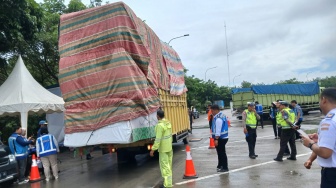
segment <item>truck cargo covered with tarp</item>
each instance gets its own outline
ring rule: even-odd
[[[170,46],[160,40],[153,30],[140,19],[135,14],[125,3],[119,2],[68,14],[62,15],[60,21],[59,51],[60,55],[59,72],[59,83],[65,103],[65,145],[76,146],[91,145],[105,143],[131,143],[143,139],[154,137],[154,126],[156,122],[156,112],[162,104],[160,100],[159,90],[167,91],[174,96],[182,96],[187,91],[184,80],[184,68],[178,55]]]
[[[268,115],[270,106],[272,102],[280,99],[290,102],[295,99],[302,108],[304,113],[313,110],[319,110],[319,100],[320,88],[318,82],[308,82],[310,83],[294,84],[289,84],[267,85],[263,85],[253,86],[250,88],[240,88],[232,89],[232,96],[233,108],[238,109],[238,113],[240,116],[240,111],[247,107],[247,102],[253,102],[257,101],[263,105],[264,114]]]
[[[261,85],[253,86],[250,88],[240,88],[232,89],[232,93],[234,94],[243,92],[247,92],[252,91],[256,94],[279,94],[300,95],[306,95],[304,96],[314,95],[319,93],[319,86],[317,82],[309,82],[311,83],[295,84],[291,84],[271,85]]]

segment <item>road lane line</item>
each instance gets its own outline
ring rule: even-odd
[[[278,162],[273,160],[271,161],[270,161],[253,165],[248,166],[232,170],[231,170],[228,172],[219,173],[202,177],[195,179],[184,181],[177,183],[174,184],[176,185],[181,185],[202,180],[211,178],[219,176],[225,174],[237,172],[252,168],[261,166],[273,163],[278,163]],[[300,157],[305,156],[311,154],[311,152],[303,154],[301,154],[296,156],[296,157]],[[283,160],[288,160],[285,158],[283,158]]]
[[[206,148],[210,147],[208,146],[199,146],[201,147],[197,147],[189,148],[192,150]],[[246,142],[246,141],[244,138],[243,140],[231,141],[227,142],[230,143],[245,142]],[[257,137],[257,139],[259,139],[271,137],[275,135],[271,135],[267,136]],[[210,137],[208,137],[203,138],[206,139]],[[186,150],[182,150],[180,151],[184,151]]]

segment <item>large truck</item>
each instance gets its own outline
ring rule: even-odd
[[[265,119],[269,117],[269,113],[271,106],[271,102],[281,99],[290,102],[295,99],[301,107],[304,114],[308,114],[309,111],[318,110],[320,109],[319,104],[320,93],[323,88],[320,88],[318,82],[308,82],[310,83],[296,84],[290,84],[268,85],[261,85],[253,86],[249,88],[238,88],[232,89],[232,100],[234,112],[234,115],[239,119],[243,118],[241,114],[243,110],[247,108],[247,102],[253,102],[258,101],[263,107],[263,118]]]
[[[114,151],[118,152],[118,160],[128,157],[134,158],[135,154],[148,152],[155,139],[155,126],[157,122],[156,113],[158,109],[164,109],[166,118],[172,122],[173,142],[183,141],[187,143],[189,124],[186,97],[186,88],[184,78],[184,68],[178,54],[166,43],[161,41],[152,29],[144,22],[123,2],[118,2],[77,12],[62,15],[60,19],[59,32],[59,52],[60,56],[59,69],[59,83],[65,103],[65,128],[64,145],[71,147],[81,147],[99,145],[109,152]]]

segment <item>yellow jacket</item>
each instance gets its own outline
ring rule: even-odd
[[[154,144],[152,148],[152,150],[157,150],[160,152],[168,152],[172,150],[172,127],[171,123],[167,120],[163,118],[164,119],[159,120],[159,121],[155,128],[156,136]]]

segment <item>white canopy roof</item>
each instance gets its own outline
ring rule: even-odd
[[[4,83],[0,87],[0,116],[20,114],[21,116],[21,124],[22,128],[27,128],[27,124],[28,112],[47,113],[56,112],[60,112],[64,111],[64,100],[56,95],[53,94],[40,85],[32,76],[27,69],[23,62],[21,56],[19,56],[18,60],[12,72]]]

